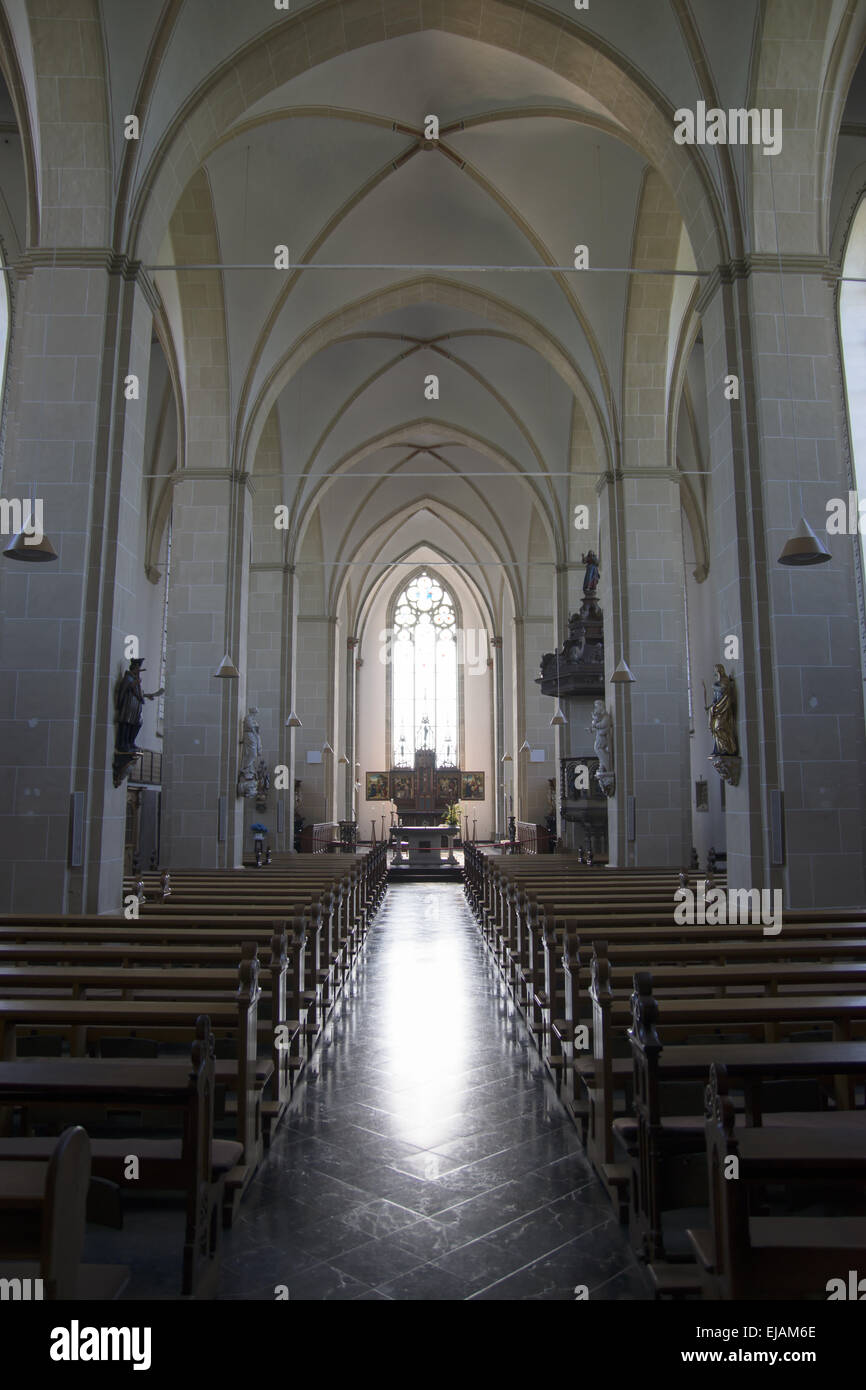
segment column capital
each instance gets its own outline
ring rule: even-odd
[[[775,252],[752,252],[740,258],[734,258],[715,267],[706,277],[696,303],[697,314],[702,316],[722,285],[732,285],[736,280],[747,279],[753,274],[779,274],[780,268],[783,274],[820,276],[830,285],[835,285],[841,277],[841,269],[828,257],[809,253]]]
[[[614,470],[608,470],[600,474],[595,486],[597,494],[601,494],[606,486],[629,479],[638,479],[661,478],[680,485],[685,481],[684,476],[678,469],[667,467],[647,467],[618,468]]]
[[[35,270],[73,269],[84,270],[101,269],[110,275],[117,275],[138,285],[154,313],[161,312],[162,302],[151,275],[142,262],[108,247],[93,248],[72,246],[58,247],[31,246],[26,249],[10,268],[21,280],[30,277]]]

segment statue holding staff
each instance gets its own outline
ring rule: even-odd
[[[115,691],[115,709],[117,726],[116,743],[116,752],[135,754],[139,752],[135,744],[135,740],[142,726],[142,714],[145,700],[152,700],[164,695],[164,687],[152,693],[143,692],[141,681],[141,674],[144,669],[144,660],[140,658],[131,658],[129,668],[121,677]]]

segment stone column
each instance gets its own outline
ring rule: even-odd
[[[493,824],[493,830],[495,838],[503,838],[507,827],[503,827],[502,820],[504,776],[501,759],[505,750],[503,721],[504,717],[504,703],[503,640],[501,635],[493,635],[490,641],[494,664],[494,765],[495,801]]]
[[[738,727],[743,764],[739,787],[727,790],[728,870],[730,886],[781,887],[785,906],[848,905],[863,901],[866,748],[853,549],[859,537],[826,535],[827,504],[833,497],[847,499],[846,434],[832,288],[811,258],[787,258],[781,283],[773,258],[756,258],[749,278],[708,286],[702,301],[713,472],[714,538],[711,580],[719,597],[719,643],[729,634],[740,637],[740,660],[725,663],[736,677],[740,708]],[[778,566],[778,555],[804,514],[832,552],[832,562],[808,569]],[[771,835],[774,792],[782,793],[784,812],[784,864],[779,863]],[[725,401],[723,382],[731,372],[740,379],[740,400]]]
[[[297,778],[296,743],[296,730],[287,727],[286,722],[295,707],[296,689],[297,604],[297,585],[294,565],[284,565],[283,570],[281,621],[281,703],[279,720],[280,750],[279,762],[288,767],[288,789],[280,794],[286,802],[284,838],[277,841],[278,849],[294,854],[295,826],[295,782]]]
[[[168,648],[164,769],[163,860],[172,866],[202,868],[229,867],[241,862],[243,847],[243,810],[236,791],[241,743],[241,723],[247,708],[246,673],[249,529],[249,476],[196,468],[177,478],[173,503],[172,572],[169,594]],[[214,675],[227,650],[241,673],[239,679],[219,680]]]
[[[356,751],[357,689],[357,651],[360,638],[350,635],[346,640],[345,681],[345,718],[344,725],[345,733],[344,746],[349,765],[345,770],[345,819],[353,819],[355,812],[355,794],[354,790]]]
[[[121,904],[126,789],[113,787],[114,680],[124,666],[125,637],[138,633],[143,572],[139,558],[142,461],[152,312],[132,268],[103,254],[63,250],[33,253],[20,268],[14,341],[9,368],[9,408],[2,496],[28,500],[34,480],[44,507],[44,527],[59,560],[41,565],[0,560],[0,609],[4,613],[0,665],[0,757],[5,792],[0,820],[0,906],[4,910],[71,912],[117,910]]]
[[[275,563],[254,563],[250,571],[249,628],[247,647],[247,705],[257,707],[263,750],[271,778],[267,811],[257,810],[254,797],[249,799],[239,809],[244,810],[245,848],[252,845],[252,836],[248,826],[257,821],[265,821],[270,832],[269,843],[277,850],[284,849],[287,790],[276,789],[274,768],[285,760],[282,755],[282,732],[286,715],[281,716],[282,700],[281,674],[283,655],[283,566]],[[282,806],[283,830],[279,831],[278,806]]]
[[[605,690],[616,693],[604,700],[612,710],[615,734],[614,744],[615,796],[608,804],[611,862],[680,867],[689,863],[686,807],[690,780],[683,592],[684,574],[678,481],[672,470],[639,467],[602,480],[603,530],[611,555],[605,605]],[[636,679],[633,685],[609,685],[614,668],[623,652]],[[627,840],[627,796],[635,796],[635,843]],[[612,493],[618,487],[618,500],[615,508]],[[613,521],[619,521],[618,540]],[[625,583],[620,596],[616,585]]]

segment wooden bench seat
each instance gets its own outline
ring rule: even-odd
[[[690,1229],[688,1234],[694,1252],[705,1299],[827,1298],[829,1280],[846,1278],[849,1267],[862,1268],[866,1259],[866,1219],[859,1215],[794,1216],[757,1215],[750,1210],[751,1191],[769,1182],[816,1186],[829,1181],[846,1184],[861,1196],[866,1164],[866,1117],[859,1117],[841,1131],[835,1126],[735,1131],[726,1068],[720,1064],[711,1068],[705,1114],[705,1129],[711,1223],[709,1229]],[[732,1159],[738,1164],[736,1181],[723,1176]]]
[[[611,1121],[612,1138],[620,1137],[619,1152],[628,1156],[633,1170],[630,1191],[629,1224],[634,1245],[651,1259],[665,1257],[662,1214],[666,1204],[663,1189],[671,1190],[677,1186],[671,1171],[679,1160],[704,1148],[703,1115],[675,1119],[664,1110],[663,1085],[674,1091],[695,1076],[696,1069],[705,1078],[708,1061],[724,1059],[729,1074],[744,1084],[747,1110],[754,1143],[776,1145],[785,1125],[790,1138],[796,1133],[806,1152],[812,1152],[809,1131],[825,1144],[828,1131],[838,1136],[839,1150],[844,1150],[852,1133],[865,1138],[864,1113],[845,1110],[827,1118],[824,1127],[808,1126],[797,1117],[788,1122],[775,1115],[771,1139],[762,1139],[763,1090],[780,1083],[783,1076],[803,1081],[821,1076],[848,1077],[866,1074],[866,1045],[830,1043],[799,1046],[790,1042],[784,1054],[762,1044],[732,1046],[730,1060],[724,1041],[706,1047],[674,1046],[663,1049],[656,1027],[662,1014],[666,1025],[688,1001],[657,999],[649,972],[635,974],[630,1037],[634,1067],[634,1121],[623,1123]],[[759,1003],[786,1008],[787,998],[760,1001],[720,998],[706,1004],[706,1016],[720,1022],[730,1020],[732,1006]],[[805,1008],[832,1009],[838,1001],[830,997],[804,998],[793,1006],[799,1016]],[[603,958],[594,962],[600,981],[595,991],[603,1002],[605,962]],[[836,1018],[833,1026],[844,1028],[844,1018]],[[838,1097],[843,1102],[850,1098],[843,1090]]]
[[[41,1162],[18,1161],[14,1153],[7,1154],[0,1163],[0,1280],[29,1281],[28,1295],[49,1300],[101,1300],[117,1298],[128,1281],[128,1270],[122,1266],[88,1265],[82,1263],[87,1199],[90,1181],[90,1149],[87,1133],[76,1125],[51,1142]],[[33,1281],[39,1281],[38,1292],[34,1291]]]
[[[218,1270],[220,1216],[226,1172],[235,1170],[242,1150],[236,1142],[221,1146],[215,1158],[213,1133],[214,1041],[207,1016],[197,1019],[190,1061],[129,1059],[122,1062],[99,1059],[24,1060],[0,1062],[0,1106],[26,1108],[35,1105],[80,1113],[112,1103],[133,1106],[138,1110],[177,1111],[179,1139],[167,1142],[140,1135],[93,1141],[97,1156],[93,1161],[95,1172],[116,1181],[123,1190],[140,1190],[124,1178],[122,1149],[147,1159],[142,1176],[151,1186],[185,1192],[186,1218],[181,1285],[184,1295],[214,1297]],[[22,1142],[25,1161],[38,1160],[40,1140],[27,1137]],[[0,1183],[5,1162],[17,1140],[0,1140]]]
[[[195,1029],[204,998],[212,1030],[225,1029],[237,1042],[237,1061],[233,1067],[237,1099],[237,1137],[242,1147],[242,1160],[227,1177],[226,1189],[229,1220],[236,1213],[237,1205],[263,1154],[262,1094],[257,1090],[255,1072],[258,1039],[257,1014],[261,992],[258,982],[258,963],[256,958],[241,961],[238,972],[241,983],[235,995],[221,1000],[204,996],[193,1004],[160,997],[152,1001],[116,999],[40,999],[14,1000],[0,998],[0,1054],[6,1061],[14,1059],[17,1027],[52,1026],[71,1029],[73,1055],[82,1056],[88,1035],[127,1033],[131,1030],[155,1031],[172,1041],[186,1039]]]

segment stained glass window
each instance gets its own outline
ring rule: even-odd
[[[395,766],[412,766],[416,748],[435,749],[437,766],[458,765],[457,729],[458,724],[457,623],[454,599],[438,580],[424,572],[412,580],[398,597],[394,613],[394,631],[392,645],[392,757]]]

